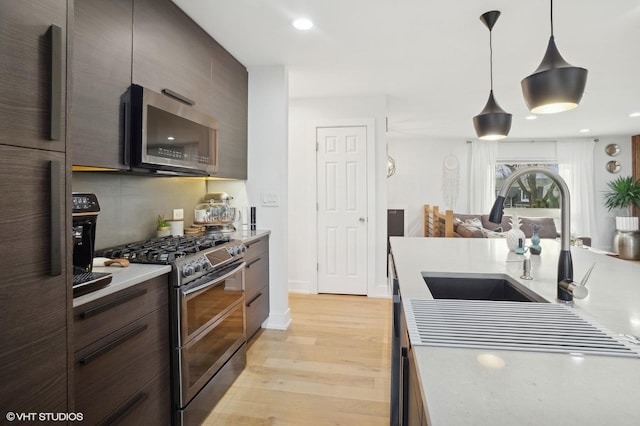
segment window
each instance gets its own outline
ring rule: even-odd
[[[560,192],[555,183],[548,176],[537,173],[524,175],[517,179],[508,191],[505,203],[506,208],[560,208]],[[558,163],[539,163],[535,164],[527,163],[515,163],[496,163],[496,186],[495,190],[496,196],[499,191],[504,181],[513,171],[527,167],[543,167],[548,168],[553,172],[558,173]]]

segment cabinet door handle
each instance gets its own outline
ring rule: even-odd
[[[108,302],[86,310],[80,313],[79,316],[80,319],[86,319],[113,308],[128,301],[141,296],[147,293],[147,288],[142,288],[135,291],[130,292],[114,300]]]
[[[62,121],[61,117],[63,110],[63,89],[65,76],[63,72],[63,39],[62,28],[52,23],[49,30],[50,36],[51,53],[50,86],[50,140],[61,141],[62,125]]]
[[[78,361],[82,365],[86,365],[108,352],[139,334],[147,329],[147,324],[137,326],[137,327],[129,331],[125,334],[113,340],[101,347],[85,356]]]
[[[247,248],[247,249],[251,247],[253,245],[259,242],[261,240],[257,239],[259,240],[255,240],[251,242],[245,243],[245,245]]]
[[[61,210],[62,206],[61,201],[61,193],[60,189],[61,183],[61,169],[59,161],[51,161],[50,164],[50,245],[50,276],[57,276],[61,274],[62,268],[62,251]]]
[[[250,266],[257,262],[261,260],[261,257],[259,257],[246,264],[246,267],[249,268],[250,268]]]
[[[260,297],[262,296],[262,292],[260,292],[249,301],[246,306],[249,307]]]
[[[166,88],[161,90],[162,93],[167,96],[179,101],[183,103],[191,106],[195,106],[195,101],[192,100],[180,94],[169,89],[166,89]]]
[[[129,414],[135,407],[139,405],[148,398],[148,394],[144,392],[140,392],[133,398],[127,402],[125,406],[124,406],[99,424],[101,425],[111,425],[116,424]]]

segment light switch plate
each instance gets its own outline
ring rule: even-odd
[[[270,192],[266,192],[261,194],[261,205],[265,207],[275,207],[279,206],[279,201],[278,194],[276,193]]]
[[[173,209],[173,219],[175,220],[179,220],[184,219],[184,209]]]

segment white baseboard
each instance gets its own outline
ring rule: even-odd
[[[309,294],[316,294],[316,291],[311,289],[311,283],[308,281],[292,280],[288,280],[288,290],[290,293]]]
[[[268,329],[287,330],[291,323],[292,322],[290,309],[289,308],[283,313],[278,314],[276,313],[270,313],[269,317],[262,323],[262,328]]]

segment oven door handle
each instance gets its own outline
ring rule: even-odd
[[[245,268],[246,262],[242,261],[236,268],[211,282],[204,283],[198,286],[191,288],[182,291],[182,296],[184,297],[208,287],[214,286],[220,282],[237,273],[241,271]]]

